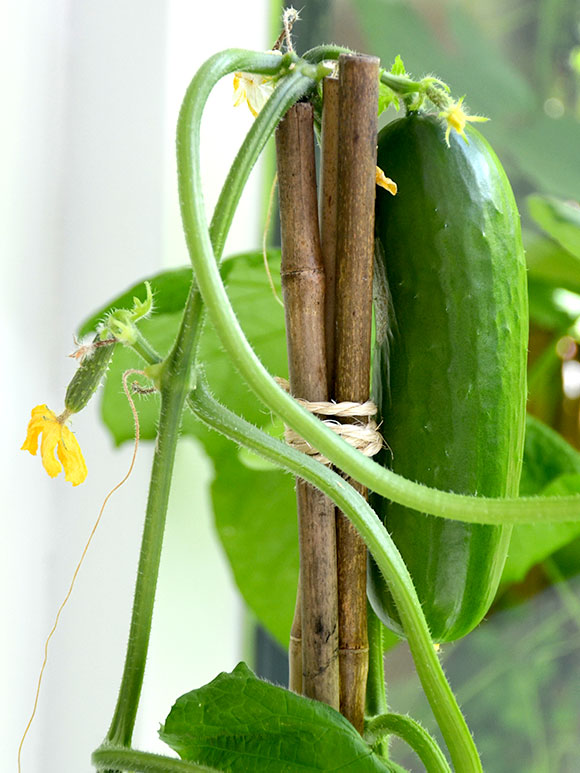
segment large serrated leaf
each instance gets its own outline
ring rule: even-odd
[[[551,496],[573,493],[580,493],[580,454],[557,433],[533,417],[527,417],[523,472],[520,487],[520,496],[536,495]],[[516,525],[513,531],[508,556],[502,577],[502,585],[523,580],[529,569],[580,535],[580,523],[574,522],[558,524]]]
[[[151,276],[136,283],[112,299],[91,315],[80,325],[78,332],[79,336],[84,336],[96,330],[99,323],[108,312],[118,309],[128,309],[132,307],[134,298],[143,299],[146,295],[146,281],[150,284],[154,299],[154,313],[158,315],[177,313],[183,310],[192,282],[192,268],[187,266],[181,268],[165,270]],[[230,271],[236,264],[248,259],[256,259],[256,252],[233,254],[222,261],[220,268],[221,277],[226,279]],[[274,259],[278,252],[270,251],[270,257]]]
[[[256,678],[244,663],[240,663],[231,674],[223,673],[207,685],[184,695],[177,700],[160,731],[160,737],[184,759],[237,773],[255,770],[274,773],[303,773],[307,771],[340,771],[344,773],[383,773],[389,769],[372,751],[350,723],[339,713],[325,704],[305,698]]]

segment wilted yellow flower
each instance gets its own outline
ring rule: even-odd
[[[476,115],[472,116],[466,114],[462,108],[463,96],[457,102],[453,102],[447,109],[439,113],[439,117],[444,119],[447,123],[445,138],[446,142],[449,148],[449,137],[451,129],[453,129],[468,142],[465,132],[465,127],[467,122],[486,122],[488,118]]]
[[[236,72],[234,75],[234,105],[236,107],[244,102],[246,102],[254,117],[256,117],[272,93],[275,87],[272,77],[263,75],[243,72]],[[269,53],[281,55],[279,50],[267,52]]]
[[[397,192],[397,185],[392,179],[388,178],[380,167],[376,166],[376,185],[380,186],[389,192],[394,196]]]
[[[32,411],[25,441],[21,449],[29,451],[33,455],[37,455],[39,435],[43,434],[40,447],[43,465],[50,477],[55,477],[64,469],[66,480],[71,482],[73,486],[77,486],[84,481],[87,475],[87,468],[78,442],[69,428],[65,426],[65,422],[68,417],[67,413],[58,416],[45,405],[38,405]],[[54,454],[56,448],[57,460]]]

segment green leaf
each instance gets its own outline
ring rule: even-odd
[[[576,267],[577,282],[580,286],[580,204],[568,202],[552,197],[537,195],[530,195],[527,200],[530,214],[542,229],[567,251],[575,262]]]
[[[391,68],[391,73],[395,75],[405,76],[407,74],[405,68],[403,61],[400,55],[396,55],[395,59]]]
[[[509,177],[525,177],[531,188],[555,195],[580,199],[580,155],[578,151],[579,124],[570,114],[556,120],[544,114],[537,96],[537,85],[528,83],[524,74],[496,44],[497,36],[485,31],[483,22],[477,22],[477,14],[464,3],[449,2],[437,5],[437,14],[432,13],[429,4],[406,3],[399,0],[359,0],[353,3],[363,36],[363,49],[380,57],[383,62],[391,61],[393,50],[402,52],[407,70],[416,77],[432,72],[443,78],[456,98],[464,94],[471,114],[488,115],[492,120],[482,130],[507,168]]]
[[[391,88],[379,81],[378,110],[378,115],[379,117],[392,103],[398,112],[399,106],[398,98]]]
[[[153,311],[156,316],[179,312],[183,310],[192,281],[192,267],[183,267],[178,269],[165,270],[149,277],[135,284],[105,304],[82,323],[78,330],[78,335],[82,337],[96,330],[99,323],[108,312],[122,308],[131,309],[137,299],[142,299],[148,295],[147,284],[148,282],[153,293]],[[256,258],[257,252],[247,252],[229,256],[223,260],[220,270],[224,279],[228,276],[231,269],[239,262]],[[274,259],[277,253],[273,251],[270,256]]]
[[[182,425],[182,433],[197,436],[214,465],[215,475],[211,489],[216,527],[232,568],[235,580],[245,600],[260,621],[283,646],[287,646],[294,609],[298,575],[298,543],[293,478],[275,469],[262,469],[227,440],[198,423],[187,410]],[[224,261],[229,294],[241,324],[261,359],[274,375],[287,376],[285,333],[283,311],[269,289],[261,253],[247,253]],[[221,344],[207,323],[200,342],[200,358],[209,381],[218,398],[247,419],[273,433],[282,433],[282,427],[275,423],[240,380],[223,354]],[[185,269],[158,275],[150,280],[155,294],[156,311],[152,317],[139,323],[140,330],[162,355],[166,354],[174,339],[191,279],[191,271]],[[134,437],[133,419],[121,386],[121,376],[125,369],[144,366],[137,356],[128,349],[118,346],[103,389],[102,416],[117,445]],[[137,396],[142,439],[155,439],[159,410],[158,396]],[[108,310],[139,294],[144,285],[140,283],[101,309],[82,328],[92,325]],[[269,254],[270,268],[279,291],[279,250]]]
[[[116,309],[132,308],[135,297],[141,299],[147,295],[146,282],[150,284],[154,299],[154,313],[157,315],[177,312],[183,309],[192,280],[192,269],[185,267],[177,269],[164,271],[152,276],[147,280],[140,281],[107,303],[82,323],[78,331],[79,336],[82,337],[97,329],[99,323],[107,313]]]
[[[215,435],[202,440],[207,452],[214,462],[216,475],[211,488],[216,527],[232,569],[235,580],[246,602],[260,621],[283,647],[287,647],[296,599],[298,579],[298,539],[294,479],[278,470],[258,471],[248,468],[240,459],[237,448],[220,436]]]
[[[580,453],[564,440],[561,435],[534,417],[528,414],[526,422],[526,432],[524,454],[524,460],[520,485],[520,496],[532,496],[541,494],[551,483],[562,475],[580,473]]]
[[[567,304],[562,302],[562,291],[548,282],[534,278],[530,271],[528,275],[528,291],[530,320],[545,330],[564,335],[576,320],[579,314],[573,312]],[[580,295],[574,295],[576,310],[580,310]]]
[[[343,716],[325,704],[305,698],[256,678],[244,663],[240,663],[231,674],[223,673],[207,685],[184,695],[177,700],[160,731],[160,737],[184,759],[230,771],[244,773],[249,770],[295,772],[314,771],[337,771],[353,773],[370,773],[389,770],[387,766],[376,756],[362,738]]]
[[[543,114],[537,114],[535,120],[529,121],[515,130],[511,126],[508,132],[510,142],[506,144],[504,152],[513,156],[526,174],[536,190],[562,197],[580,200],[580,155],[578,151],[579,123],[574,118],[566,116],[556,120]]]
[[[551,496],[580,492],[580,454],[557,433],[533,417],[527,417],[523,472],[520,487],[520,496],[540,495]],[[580,535],[580,523],[564,523],[562,524],[516,525],[513,530],[508,557],[502,576],[502,584],[517,582],[523,580],[529,569]]]
[[[562,288],[575,293],[580,293],[580,260],[565,249],[558,242],[539,234],[533,234],[527,231],[525,237],[526,258],[530,280],[540,281],[554,288]]]

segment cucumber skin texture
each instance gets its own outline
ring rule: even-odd
[[[391,450],[382,452],[380,462],[408,478],[442,490],[493,497],[518,495],[524,443],[528,322],[526,274],[519,215],[509,182],[492,148],[476,130],[467,126],[468,144],[453,131],[448,149],[439,120],[415,114],[389,124],[379,135],[377,164],[400,186],[396,197],[377,191],[376,232],[384,250],[387,276],[394,314],[386,340],[377,342],[373,372],[373,393],[379,409],[383,435]],[[492,603],[507,554],[511,528],[449,521],[413,511],[374,495],[371,502],[388,529],[411,574],[435,642],[460,639],[480,622]],[[369,565],[368,595],[374,611],[389,628],[402,635],[398,613],[383,579],[371,558]]]
[[[115,345],[111,344],[104,346],[100,346],[95,349],[92,354],[81,362],[68,386],[65,397],[65,407],[72,413],[77,413],[85,407],[93,395],[103,379],[111,361]],[[98,343],[100,339],[98,334],[94,340]]]

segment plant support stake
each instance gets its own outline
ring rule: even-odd
[[[316,173],[314,150],[313,109],[309,103],[299,103],[289,110],[276,132],[276,141],[280,204],[282,256],[281,273],[285,307],[290,384],[292,395],[311,401],[326,401],[328,397],[327,384],[324,309],[325,282],[318,227]],[[338,621],[335,508],[332,502],[318,490],[298,478],[296,485],[299,529],[300,561],[299,598],[291,642],[291,687],[298,688],[297,665],[299,634],[301,629],[302,693],[339,709]]]
[[[369,398],[373,263],[374,249],[374,222],[379,61],[376,57],[357,55],[341,55],[339,61],[339,145],[337,213],[335,365],[334,384],[334,397],[337,402],[346,401],[364,402]],[[365,690],[368,668],[368,650],[366,588],[366,549],[363,541],[348,519],[341,512],[337,519],[338,581],[339,589],[339,652],[341,695],[341,711],[361,733],[364,722]],[[351,481],[362,495],[366,495],[366,489]]]

